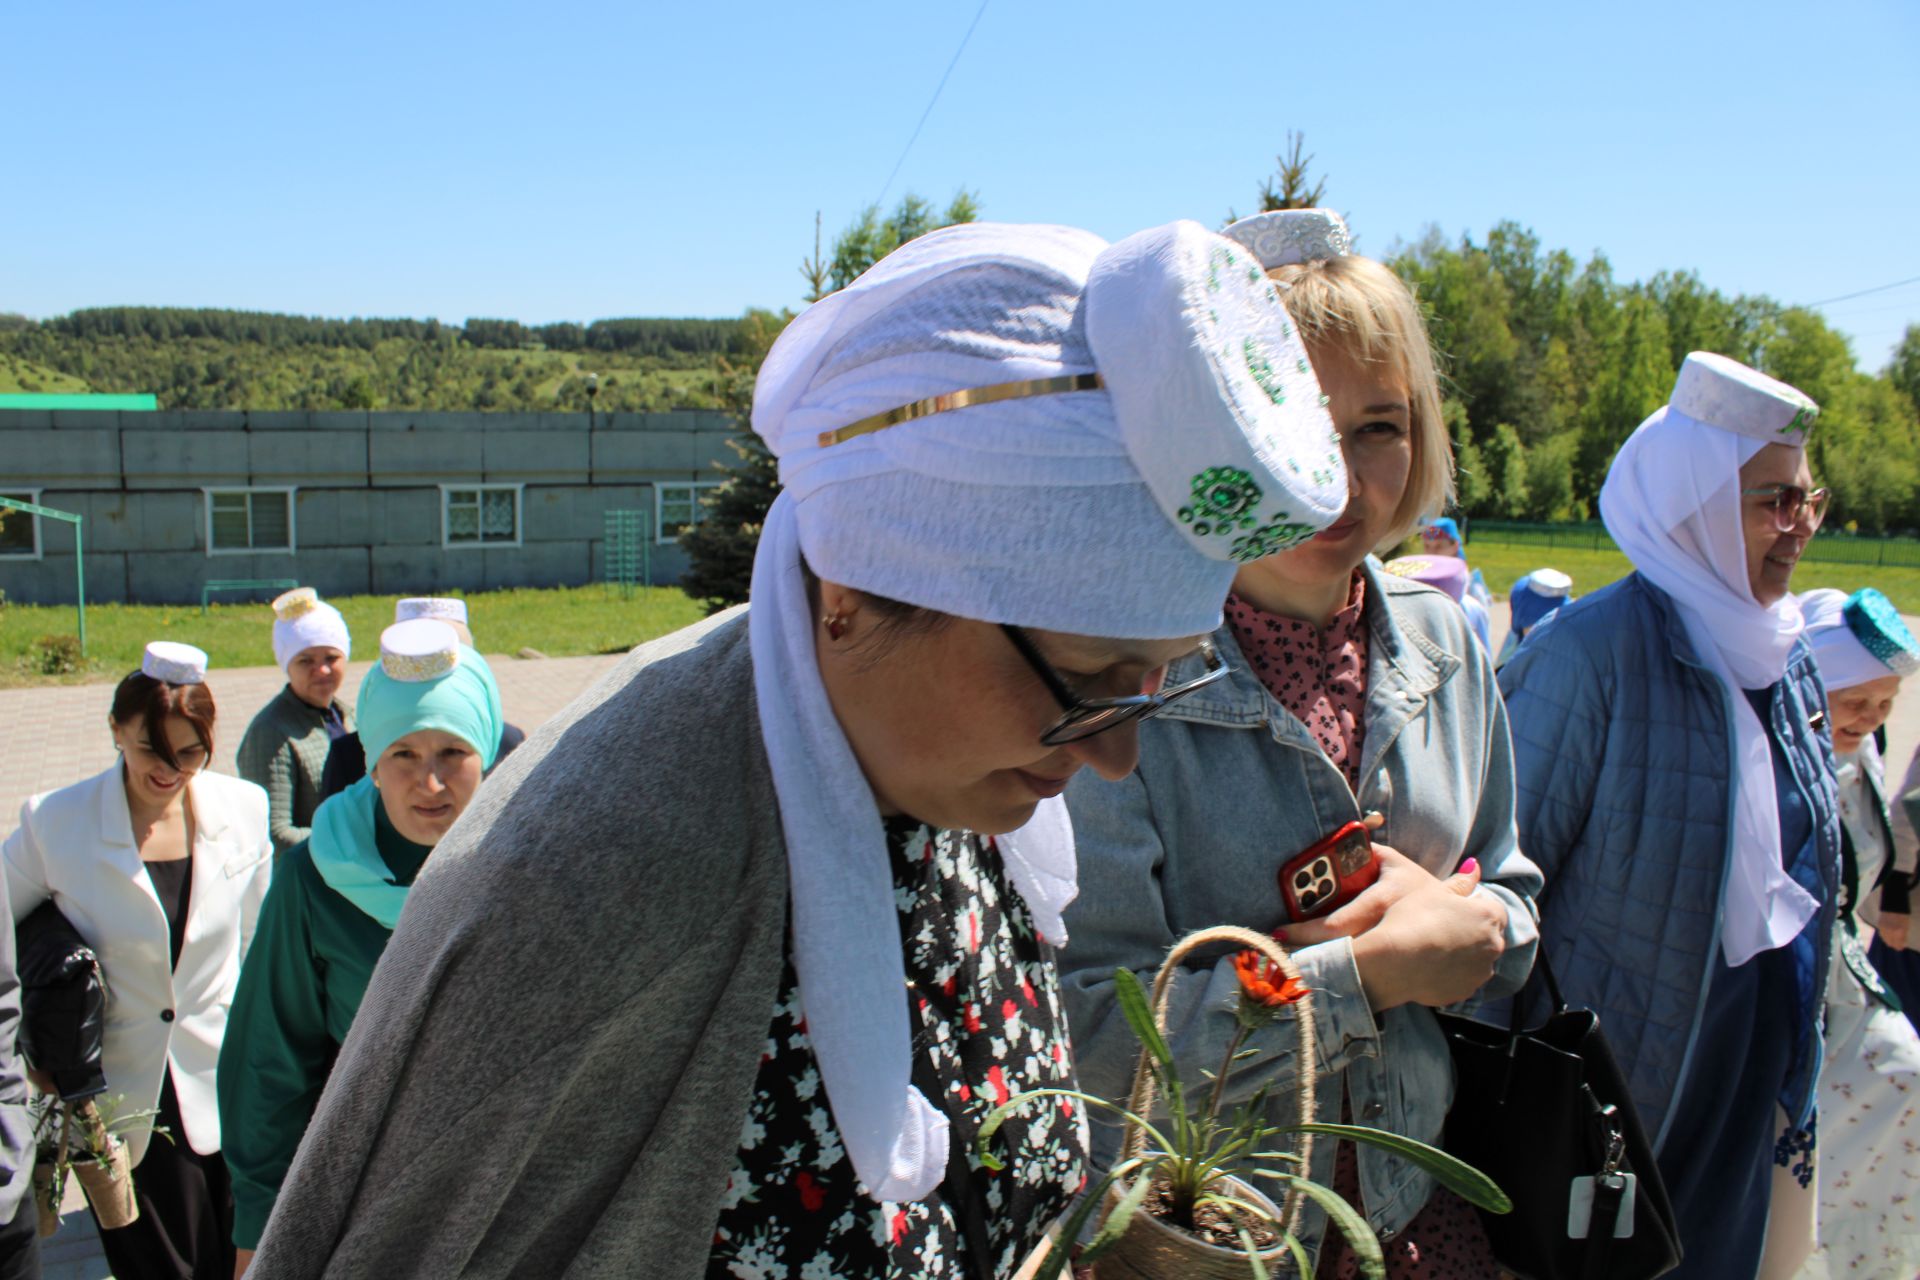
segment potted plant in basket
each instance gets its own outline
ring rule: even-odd
[[[1191,934],[1169,952],[1149,995],[1129,970],[1116,970],[1117,999],[1143,1050],[1126,1106],[1075,1090],[1041,1089],[1016,1095],[990,1113],[978,1134],[980,1157],[992,1169],[1002,1166],[988,1144],[1007,1117],[1037,1099],[1058,1095],[1120,1114],[1126,1125],[1120,1158],[1087,1192],[1067,1219],[1036,1276],[1055,1280],[1095,1213],[1103,1218],[1077,1261],[1099,1263],[1100,1280],[1207,1280],[1248,1275],[1264,1280],[1291,1267],[1299,1278],[1311,1276],[1308,1255],[1296,1235],[1305,1201],[1317,1203],[1350,1243],[1368,1277],[1384,1277],[1383,1250],[1364,1217],[1333,1190],[1306,1177],[1314,1135],[1374,1145],[1414,1163],[1468,1202],[1498,1214],[1509,1211],[1512,1202],[1486,1176],[1428,1144],[1371,1127],[1314,1122],[1314,1075],[1304,1072],[1297,1093],[1299,1121],[1276,1126],[1267,1119],[1268,1087],[1222,1115],[1225,1080],[1256,1034],[1287,1015],[1298,1019],[1301,1061],[1315,1062],[1311,993],[1291,959],[1272,939],[1249,930],[1224,926]],[[1166,992],[1179,962],[1199,947],[1222,943],[1244,947],[1234,962],[1240,982],[1236,1031],[1209,1087],[1193,1091],[1180,1077],[1164,1035]],[[1280,1206],[1255,1187],[1253,1179],[1269,1180],[1283,1196]],[[1165,1094],[1165,1127],[1149,1121],[1157,1094]]]

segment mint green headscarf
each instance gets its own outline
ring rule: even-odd
[[[484,769],[491,769],[497,756],[504,720],[498,686],[483,656],[464,644],[455,669],[433,680],[416,682],[394,680],[377,664],[366,676],[359,691],[355,714],[369,769],[369,775],[324,802],[315,814],[308,850],[316,870],[330,887],[389,930],[396,926],[410,886],[395,884],[376,846],[374,806],[381,804],[371,771],[385,750],[405,735],[425,729],[439,730],[463,739],[479,753]]]

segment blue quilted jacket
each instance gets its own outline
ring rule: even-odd
[[[1568,1000],[1596,1009],[1658,1152],[1673,1122],[1670,1103],[1687,1084],[1713,966],[1720,964],[1721,895],[1730,860],[1732,820],[1732,693],[1701,662],[1669,597],[1637,573],[1563,608],[1536,628],[1500,674],[1514,741],[1521,848],[1545,873],[1541,943]],[[1810,727],[1826,701],[1811,654],[1800,642],[1773,697],[1770,718],[1813,815],[1820,910],[1797,984],[1808,1000],[1797,1024],[1806,1029],[1784,1097],[1797,1124],[1807,1123],[1820,1056],[1818,1002],[1824,992],[1840,873],[1839,832],[1829,730]]]

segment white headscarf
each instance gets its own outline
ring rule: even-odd
[[[1722,897],[1722,951],[1730,967],[1791,941],[1818,909],[1818,902],[1784,870],[1769,736],[1742,690],[1767,688],[1783,678],[1792,648],[1804,629],[1800,606],[1790,594],[1768,607],[1756,601],[1750,586],[1739,489],[1739,468],[1771,441],[1738,421],[1696,418],[1677,406],[1719,403],[1713,396],[1683,399],[1689,379],[1701,377],[1698,352],[1683,370],[1674,400],[1644,421],[1616,455],[1599,498],[1601,514],[1608,531],[1639,572],[1670,597],[1701,659],[1728,689],[1733,721],[1734,825],[1731,860]],[[1806,401],[1791,388],[1734,364],[1744,374]],[[1730,362],[1717,357],[1705,369],[1716,378]]]
[[[344,617],[331,605],[310,597],[284,605],[276,601],[276,618],[272,634],[276,663],[284,672],[298,654],[312,647],[331,647],[339,650],[344,657],[351,657],[351,639]]]
[[[753,425],[779,459],[784,488],[767,515],[754,565],[750,630],[762,731],[780,804],[791,878],[794,959],[808,1028],[836,1124],[866,1193],[880,1202],[921,1198],[940,1184],[948,1159],[947,1116],[913,1086],[901,943],[882,818],[820,680],[801,556],[822,579],[960,617],[1087,635],[1156,640],[1204,634],[1218,625],[1237,556],[1263,555],[1334,521],[1346,501],[1346,475],[1317,384],[1277,297],[1245,252],[1193,224],[1178,224],[1110,246],[1088,233],[1061,227],[969,224],[920,237],[794,320],[770,352],[757,383]],[[1073,837],[1063,801],[1044,801],[1024,828],[997,841],[1011,879],[1047,940],[1065,943],[1062,913],[1076,891]],[[888,410],[955,391],[1098,373],[1105,385],[944,411],[835,442],[821,438]]]

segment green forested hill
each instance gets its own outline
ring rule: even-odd
[[[1809,449],[1815,477],[1835,490],[1828,524],[1871,533],[1920,532],[1920,325],[1911,326],[1886,370],[1859,372],[1849,342],[1816,312],[1759,296],[1723,294],[1689,271],[1663,272],[1644,282],[1620,282],[1602,253],[1581,262],[1507,221],[1480,240],[1432,235],[1389,258],[1426,309],[1445,372],[1446,408],[1459,459],[1460,507],[1471,516],[1540,521],[1588,519],[1610,458],[1634,427],[1665,400],[1684,355],[1697,348],[1721,352],[1795,384],[1823,406]],[[598,409],[742,408],[760,358],[790,315],[755,310],[737,319],[621,319],[533,326],[510,320],[321,319],[252,312],[129,307],[93,309],[38,322],[0,314],[0,389],[155,393],[163,407],[585,410],[587,374],[599,377]],[[816,293],[850,277],[888,247],[939,222],[904,205],[882,232],[872,209],[837,242],[831,265],[818,252],[807,268]],[[946,220],[973,213],[957,199]]]
[[[752,367],[782,318],[756,312],[740,319],[629,319],[530,327],[512,321],[470,320],[465,327],[416,320],[330,320],[262,313],[161,308],[106,308],[35,322],[16,317],[0,318],[0,389],[155,393],[165,408],[525,410],[586,409],[586,375],[599,377],[598,409],[612,411],[721,407],[741,372]]]

